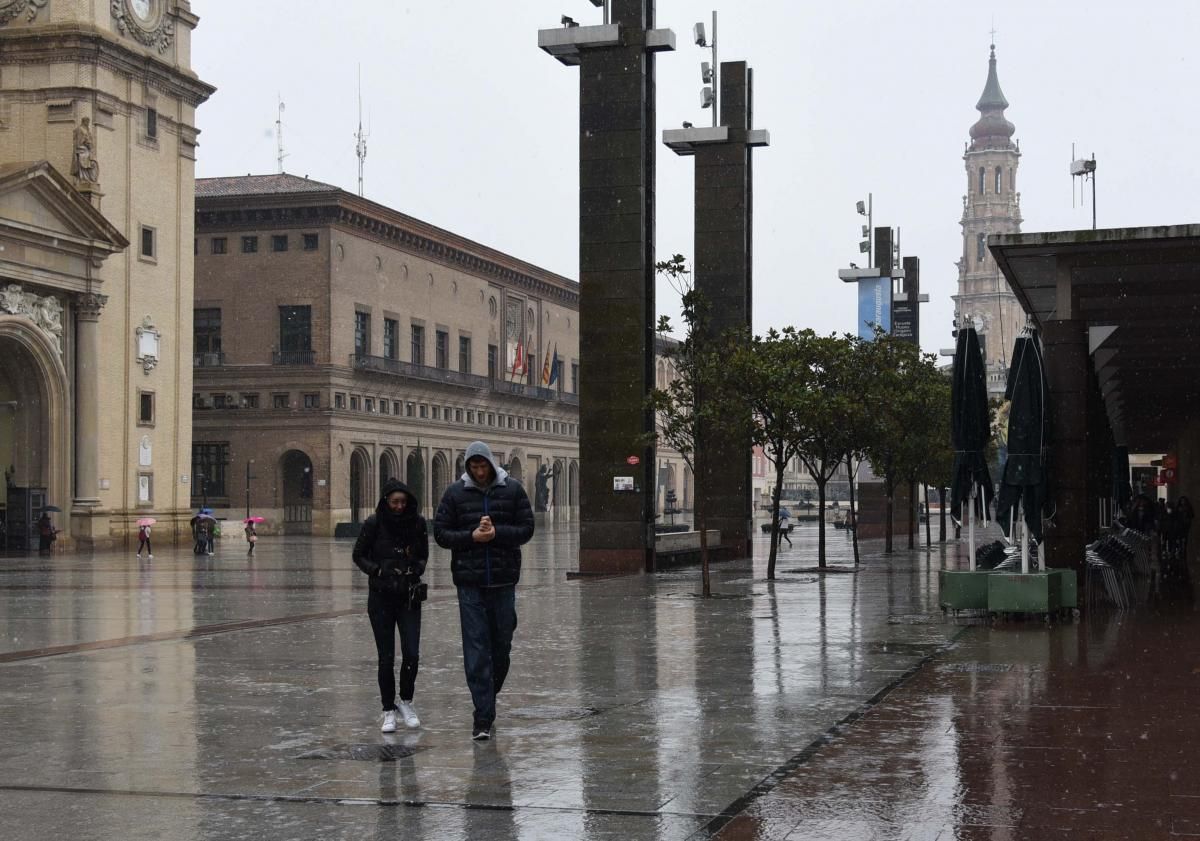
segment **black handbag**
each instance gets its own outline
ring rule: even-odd
[[[415,578],[407,579],[406,600],[406,607],[412,609],[417,607],[428,598],[428,585]]]

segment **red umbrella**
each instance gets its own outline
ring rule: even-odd
[[[252,516],[243,520],[244,523],[252,523],[256,524],[265,522],[265,518],[260,516]]]

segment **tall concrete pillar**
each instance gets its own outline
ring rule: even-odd
[[[573,26],[539,32],[539,46],[565,64],[580,66],[580,571],[584,573],[620,573],[654,569],[655,447],[645,442],[655,420],[644,404],[653,386],[656,318],[654,257],[655,215],[655,52],[674,49],[673,32],[654,29],[654,0],[611,0],[611,23],[597,26]]]
[[[752,328],[752,149],[770,144],[767,130],[752,128],[752,71],[744,61],[720,63],[720,126],[664,130],[663,143],[681,156],[695,156],[695,228],[694,287],[711,306],[710,330],[714,337],[732,328]],[[702,437],[709,479],[695,488],[697,513],[702,512],[707,528],[720,530],[721,544],[742,557],[749,556],[752,537],[752,490],[749,436],[735,441],[727,436],[706,435]]]
[[[98,433],[100,421],[100,374],[99,370],[101,347],[98,321],[108,296],[87,292],[75,300],[76,327],[75,394],[75,490],[73,502],[75,508],[93,508],[99,505],[99,468]]]
[[[1092,383],[1089,374],[1088,339],[1087,323],[1081,320],[1051,320],[1044,323],[1042,334],[1050,410],[1050,433],[1051,495],[1055,502],[1054,528],[1046,530],[1045,553],[1047,567],[1055,568],[1074,568],[1077,573],[1083,571],[1084,547],[1090,539],[1089,488],[1088,408]]]

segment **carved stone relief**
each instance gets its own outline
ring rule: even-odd
[[[155,368],[159,360],[159,346],[160,334],[158,330],[153,324],[152,320],[148,314],[143,320],[141,325],[136,329],[138,355],[135,360],[142,364],[144,371],[147,375]]]
[[[0,291],[0,312],[26,317],[54,340],[61,355],[63,351],[63,343],[62,304],[53,296],[40,296],[32,292],[24,291],[20,284],[9,284]]]
[[[32,22],[37,16],[39,11],[44,8],[48,0],[0,0],[0,25],[5,25],[20,15],[24,12],[28,21]]]

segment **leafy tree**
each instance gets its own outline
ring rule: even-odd
[[[682,341],[669,343],[662,353],[673,367],[673,377],[664,387],[651,390],[646,404],[656,414],[656,431],[649,436],[656,441],[664,441],[678,452],[692,472],[696,489],[704,488],[712,478],[704,443],[723,435],[748,436],[746,413],[739,410],[744,404],[731,376],[729,361],[746,337],[733,332],[713,335],[710,317],[710,305],[703,295],[682,284],[688,270],[682,255],[674,255],[672,259],[656,264],[656,270],[680,289],[685,336]],[[696,505],[696,526],[700,536],[703,597],[711,596],[705,506]],[[657,328],[660,335],[668,336],[672,329],[669,317],[661,315]]]
[[[752,420],[751,441],[760,447],[774,469],[771,510],[771,533],[767,578],[774,580],[779,540],[779,513],[785,469],[798,452],[800,423],[798,412],[811,383],[796,330],[788,326],[781,332],[771,329],[765,337],[756,336],[750,343],[733,354],[730,368],[735,381],[740,382],[742,399],[747,403]]]
[[[799,356],[807,368],[806,388],[799,396],[797,415],[799,425],[797,454],[816,484],[818,492],[818,567],[826,567],[826,528],[824,513],[827,486],[845,462],[845,454],[854,444],[854,423],[859,397],[852,389],[856,381],[854,346],[846,337],[820,336],[808,329],[795,335]]]
[[[918,472],[918,480],[926,486],[927,542],[929,542],[928,487],[934,486],[938,492],[940,513],[939,532],[939,542],[946,542],[946,490],[950,485],[953,473],[954,453],[951,439],[950,408],[951,381],[944,373],[939,371],[938,378],[931,383],[929,414],[924,429],[928,448]]]

